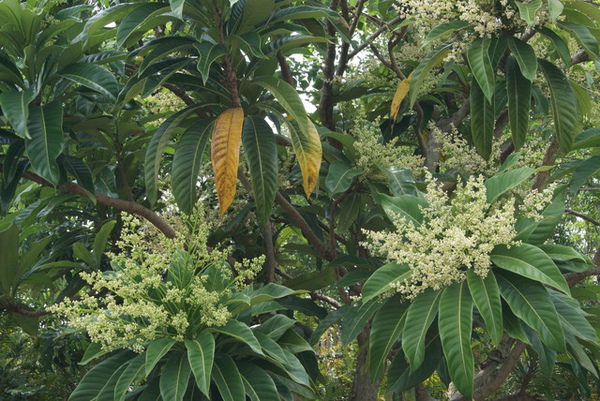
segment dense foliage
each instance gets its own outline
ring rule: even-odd
[[[386,394],[393,399],[517,399],[529,395],[587,400],[597,393],[600,314],[595,276],[600,272],[599,212],[600,140],[599,73],[600,10],[596,3],[579,0],[486,1],[458,0],[357,1],[193,0],[114,2],[0,0],[0,285],[2,370],[1,399],[140,400],[233,400],[326,399],[373,400]]]

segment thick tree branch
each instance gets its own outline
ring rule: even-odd
[[[578,217],[586,221],[591,223],[596,226],[600,226],[600,221],[596,220],[593,218],[587,215],[570,209],[566,209],[564,213]]]

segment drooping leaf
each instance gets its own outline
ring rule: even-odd
[[[529,125],[530,115],[529,115],[531,103],[531,82],[522,75],[517,63],[513,57],[508,57],[505,64],[505,70],[508,99],[508,107],[509,119],[511,130],[512,139],[516,150],[520,149],[525,142]]]
[[[467,273],[467,281],[471,295],[477,309],[484,320],[488,333],[495,344],[499,344],[503,333],[502,310],[500,294],[497,282],[493,274],[488,273],[487,277],[483,278],[470,269]]]
[[[400,303],[398,297],[389,298],[374,317],[372,327],[369,338],[370,343],[369,348],[369,368],[372,379],[376,380],[382,375],[385,369],[388,355],[393,346],[397,342],[404,327],[408,303]]]
[[[213,370],[213,378],[219,392],[223,400],[224,401],[237,401],[245,399],[245,389],[242,377],[234,361],[228,356],[216,360]]]
[[[392,100],[390,111],[390,118],[392,122],[395,122],[402,102],[410,90],[411,76],[407,78],[403,79],[400,83],[397,88],[394,96]]]
[[[579,43],[588,53],[591,57],[595,57],[599,54],[600,50],[598,40],[590,31],[585,25],[571,22],[564,21],[559,23],[559,27],[560,26],[572,34]]]
[[[303,187],[306,197],[309,198],[311,193],[313,192],[318,182],[319,173],[322,159],[322,147],[320,138],[317,130],[313,123],[307,118],[306,122],[307,128],[306,135],[302,132],[298,132],[294,129],[290,130],[292,145],[302,172],[303,183]]]
[[[32,86],[26,90],[21,92],[3,92],[0,96],[0,106],[4,114],[17,134],[24,138],[30,139],[31,137],[29,133],[27,124],[29,113],[29,105],[35,97],[35,93]]]
[[[185,394],[191,374],[191,369],[186,352],[176,352],[168,359],[160,378],[160,390],[163,400],[182,401]]]
[[[570,183],[570,191],[571,195],[575,195],[579,191],[580,187],[600,170],[600,155],[596,155],[589,158],[585,160],[578,165],[573,173]]]
[[[545,252],[533,245],[524,243],[520,245],[508,247],[501,245],[497,246],[492,252],[490,256],[493,263],[497,266],[501,268],[531,279],[554,287],[567,294],[570,293],[568,284],[558,268]]]
[[[69,401],[89,401],[95,398],[99,394],[118,368],[125,364],[129,360],[136,356],[136,354],[130,351],[119,352],[98,364],[89,371],[86,374],[69,397]]]
[[[507,272],[501,271],[496,276],[499,284],[501,295],[506,301],[513,313],[536,331],[542,342],[556,351],[563,352],[566,350],[564,335],[560,323],[558,315],[545,287],[541,283]]]
[[[254,335],[252,330],[246,325],[239,321],[235,320],[229,320],[226,325],[217,327],[213,327],[207,330],[211,331],[221,333],[229,336],[247,345],[255,352],[261,355],[263,354],[262,349],[258,341]]]
[[[402,347],[411,367],[411,372],[414,372],[423,362],[425,354],[425,338],[428,330],[438,313],[438,308],[440,297],[442,291],[435,291],[431,289],[427,289],[422,293],[415,297],[408,310],[403,332],[402,343]]]
[[[53,184],[58,184],[60,179],[60,171],[56,160],[63,150],[64,138],[62,127],[63,115],[63,106],[57,101],[41,106],[30,105],[27,125],[31,139],[26,140],[26,149],[32,166],[35,172]]]
[[[298,125],[301,133],[306,137],[308,136],[309,126],[309,120],[305,109],[301,99],[295,89],[289,84],[281,79],[274,77],[263,77],[256,77],[251,83],[254,85],[258,85],[269,91],[288,114],[290,114]]]
[[[419,94],[419,91],[427,75],[431,70],[433,68],[442,62],[451,50],[451,45],[444,45],[430,52],[419,64],[412,73],[412,77],[410,82],[409,103],[410,108],[412,108]]]
[[[216,187],[219,200],[220,213],[221,217],[225,212],[232,202],[235,196],[239,159],[239,155],[244,117],[244,113],[242,108],[232,108],[221,113],[215,122],[212,132],[211,147],[211,157]]]
[[[172,176],[173,194],[180,209],[185,213],[189,214],[198,200],[196,188],[200,169],[204,162],[203,156],[212,131],[213,119],[203,119],[193,125],[185,131],[177,145],[175,153],[173,157],[172,172]]]
[[[116,101],[116,98],[119,90],[117,81],[114,75],[109,70],[102,66],[96,64],[86,63],[76,63],[68,66],[61,70],[58,74],[63,77],[88,88],[98,92],[107,97],[112,102]]]
[[[215,349],[215,341],[212,334],[202,331],[196,340],[185,340],[188,358],[198,389],[208,397],[210,396],[209,392]]]
[[[493,96],[491,102],[487,100],[477,81],[474,78],[471,83],[470,103],[471,105],[471,132],[474,144],[477,151],[484,159],[488,159],[491,153],[495,120],[495,108],[493,102]]]
[[[582,149],[590,147],[600,147],[600,128],[593,128],[580,132],[576,137],[572,149],[575,150]]]
[[[495,75],[489,55],[489,49],[490,41],[487,37],[475,39],[467,51],[467,55],[469,64],[474,77],[488,102],[492,102],[495,89]]]
[[[553,44],[556,51],[565,65],[569,65],[571,58],[569,48],[567,44],[564,39],[553,31],[546,27],[539,28],[539,32],[545,36],[550,39]],[[557,0],[550,0],[553,1],[559,1]]]
[[[444,353],[452,381],[460,392],[467,397],[471,397],[473,392],[474,364],[474,359],[471,347],[472,321],[472,312],[473,304],[467,283],[463,282],[454,284],[444,289],[440,297],[439,308],[438,327]]]
[[[578,128],[577,115],[577,100],[568,79],[557,66],[543,59],[538,59],[538,62],[543,72],[547,82],[550,93],[550,100],[554,122],[554,127],[561,151],[565,153],[570,150]]]
[[[19,272],[17,268],[19,261],[19,233],[20,231],[16,225],[12,224],[0,232],[0,293],[4,295],[11,295],[11,291],[19,279]]]
[[[264,369],[254,364],[241,362],[237,365],[241,374],[247,396],[249,397],[251,401],[278,401],[280,400],[275,382]]]
[[[362,291],[362,296],[363,302],[367,302],[376,297],[390,290],[395,285],[411,277],[412,272],[407,265],[391,262],[382,266],[375,271],[364,284]]]
[[[252,189],[258,217],[263,224],[266,224],[270,217],[276,194],[278,177],[277,152],[277,147],[274,134],[271,128],[263,119],[255,117],[247,117],[244,121],[242,139],[244,149],[251,177]]]
[[[533,48],[526,43],[516,38],[512,37],[508,42],[509,47],[518,64],[521,73],[523,77],[532,82],[535,79],[537,71],[537,60]]]

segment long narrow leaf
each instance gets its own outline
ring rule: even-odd
[[[160,383],[160,392],[164,400],[177,401],[183,400],[188,384],[191,373],[191,368],[188,361],[186,352],[179,352],[174,354],[169,358],[161,375],[159,383]]]
[[[29,105],[29,116],[27,124],[31,139],[26,141],[26,149],[33,168],[38,174],[53,184],[58,184],[60,177],[60,170],[56,160],[63,149],[64,137],[62,128],[63,114],[63,108],[60,102],[52,102],[42,106]]]
[[[438,312],[438,308],[441,291],[435,291],[431,289],[427,289],[426,291],[416,297],[413,301],[408,310],[402,338],[402,348],[407,357],[411,368],[411,372],[414,372],[423,362],[425,354],[425,337]]]
[[[513,57],[509,57],[506,61],[505,68],[506,79],[508,99],[508,109],[512,138],[516,150],[520,149],[525,142],[527,131],[529,126],[531,99],[531,82],[522,75],[517,63]]]
[[[473,78],[471,85],[470,101],[471,107],[471,133],[475,147],[480,155],[486,159],[488,159],[491,153],[495,120],[495,110],[493,102],[493,96],[491,102],[487,100],[477,81]]]
[[[478,38],[473,41],[467,52],[468,61],[471,68],[472,73],[484,94],[486,99],[491,102],[494,94],[495,84],[495,75],[489,55],[489,48],[490,42],[488,38]]]
[[[195,378],[195,381],[200,391],[208,397],[210,396],[209,391],[210,387],[211,375],[215,351],[215,341],[213,335],[207,332],[201,332],[196,340],[185,340],[185,344],[187,349],[188,358]]]
[[[499,289],[497,282],[493,274],[488,274],[486,278],[482,278],[471,270],[467,271],[467,281],[472,298],[480,314],[484,320],[488,333],[495,344],[499,344],[503,333],[502,312],[502,308]]]
[[[369,348],[369,364],[368,364],[372,379],[376,380],[382,375],[385,369],[388,355],[394,344],[398,341],[403,330],[408,307],[408,303],[400,303],[399,297],[391,297],[377,313],[374,318],[369,339],[370,343]]]

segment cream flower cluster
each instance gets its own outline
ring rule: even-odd
[[[411,299],[428,288],[437,290],[466,279],[466,272],[470,269],[480,276],[485,278],[491,266],[489,254],[495,246],[502,244],[511,245],[516,234],[514,227],[515,219],[513,198],[490,205],[486,200],[486,190],[483,176],[472,177],[464,184],[459,184],[451,197],[433,180],[429,179],[425,195],[428,205],[421,210],[425,220],[419,225],[410,222],[399,216],[394,220],[395,232],[367,232],[367,237],[373,241],[372,248],[386,256],[388,260],[407,265],[411,268],[412,276],[407,280],[397,283],[395,287],[396,291]]]
[[[125,217],[122,239],[116,244],[123,252],[110,255],[113,271],[81,273],[82,277],[92,289],[77,300],[67,300],[48,309],[65,317],[72,329],[87,331],[92,341],[101,345],[103,349],[130,348],[138,352],[142,352],[146,343],[160,336],[167,336],[179,341],[196,336],[203,328],[225,325],[231,316],[224,302],[233,292],[244,286],[244,280],[253,278],[262,267],[264,260],[260,258],[242,263],[240,276],[234,277],[226,263],[224,254],[215,250],[209,251],[206,246],[209,226],[195,222],[185,239],[182,235],[172,240],[155,234],[154,229],[132,217]],[[207,285],[207,273],[215,274],[228,281],[226,287],[215,289]]]

